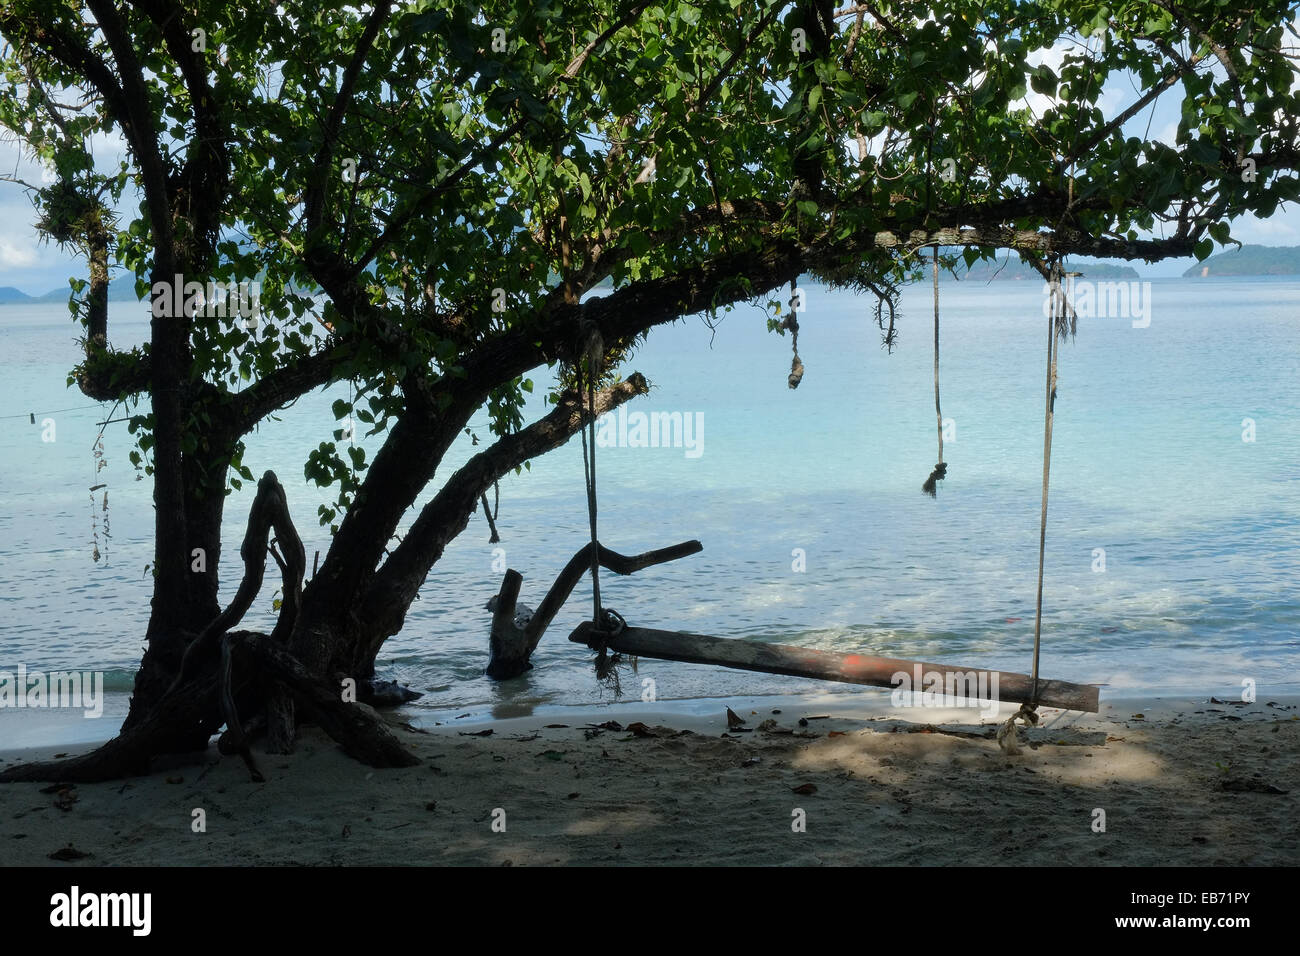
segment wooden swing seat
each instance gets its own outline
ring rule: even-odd
[[[942,683],[931,685],[937,693],[947,688],[996,688],[996,700],[1018,703],[1033,703],[1033,679],[1027,674],[979,669],[964,669],[939,664],[716,637],[680,632],[628,626],[612,636],[596,633],[590,621],[584,621],[570,634],[569,641],[629,655],[753,671],[890,688],[899,687],[898,673],[907,674],[912,689],[918,692],[928,688],[920,681],[930,681],[935,674]],[[1099,707],[1099,687],[1039,678],[1037,704],[1097,714]]]

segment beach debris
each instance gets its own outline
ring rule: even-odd
[[[847,732],[839,731],[828,731],[827,738],[831,737],[848,736]],[[932,730],[923,730],[920,732],[932,732]]]
[[[765,720],[756,728],[759,732],[777,735],[788,735],[793,734],[793,730],[790,728],[783,727],[775,720],[770,718]]]
[[[1138,720],[1144,720],[1146,716],[1142,713],[1138,713],[1132,715],[1131,719]]]
[[[474,732],[459,732],[459,735],[463,736],[482,737],[487,737],[492,735],[494,731],[491,727],[482,731]]]
[[[184,776],[174,776],[172,777],[168,777],[165,779],[165,783],[174,785],[184,783]]]
[[[817,787],[811,783],[805,783],[798,786],[791,788],[791,792],[800,795],[809,795],[814,793],[817,791]]]
[[[431,812],[436,811],[437,807],[437,801],[430,801],[425,804],[425,810]]]
[[[341,839],[346,839],[350,837],[352,832],[350,825],[345,824],[342,828],[341,835]]]
[[[41,789],[41,794],[55,794],[54,806],[62,811],[69,812],[79,798],[74,785],[65,783],[57,783]]]
[[[570,725],[556,723],[554,724],[550,724],[544,725],[544,729],[568,729]]]
[[[728,707],[726,710],[726,717],[729,729],[734,730],[743,726],[747,722]]]
[[[551,750],[546,750],[537,755],[553,761],[561,761],[566,752]]]
[[[94,853],[85,852],[78,850],[70,843],[64,847],[54,851],[48,855],[48,859],[59,861],[71,861],[89,858],[94,856]]]
[[[1290,792],[1261,780],[1240,778],[1230,778],[1220,781],[1220,789],[1229,792],[1251,792],[1282,795]]]
[[[69,753],[65,752],[63,753],[58,753],[54,754],[54,759],[62,759],[67,757]]]
[[[797,724],[801,727],[805,727],[809,726],[808,718],[804,717],[800,717]]]
[[[743,761],[740,766],[744,768],[758,765],[761,761],[760,756],[752,756]]]
[[[584,737],[587,741],[593,739],[601,735],[603,731],[593,728],[593,729],[584,729]]]
[[[779,715],[783,712],[779,709],[774,709],[770,712],[774,715]]]
[[[397,680],[380,681],[373,677],[362,680],[358,686],[358,700],[373,707],[393,708],[422,697],[422,693],[414,691],[408,687],[398,684]]]
[[[600,724],[594,725],[590,725],[597,729],[618,732],[622,731],[624,728],[620,723],[614,720],[610,720]]]
[[[626,729],[635,737],[644,738],[656,738],[664,735],[663,731],[669,728],[656,727],[652,728],[641,722],[635,722],[628,725]]]
[[[808,720],[819,720],[830,719],[830,714],[822,714],[820,715],[810,715],[805,718]]]
[[[571,800],[576,799],[580,797],[580,792],[572,792],[568,794],[567,799]]]

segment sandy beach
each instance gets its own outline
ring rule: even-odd
[[[400,864],[513,865],[625,864],[762,865],[1287,865],[1300,861],[1300,699],[1283,697],[1244,704],[1197,698],[1103,701],[1100,716],[1043,709],[1041,726],[1022,732],[1023,752],[1006,756],[992,737],[997,722],[972,710],[891,708],[887,694],[694,701],[690,706],[622,704],[510,719],[444,720],[418,730],[393,714],[394,729],[422,760],[410,769],[375,771],[348,758],[324,735],[309,727],[291,757],[259,755],[266,783],[252,784],[240,760],[209,752],[128,781],[70,787],[24,784],[0,785],[0,860],[9,865]],[[49,749],[0,753],[0,766],[51,756]],[[727,706],[747,722],[744,728],[728,731]]]

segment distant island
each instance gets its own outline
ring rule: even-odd
[[[1300,247],[1274,247],[1258,245],[1245,245],[1238,249],[1233,249],[1214,255],[1199,263],[1188,268],[1183,274],[1184,278],[1239,276],[1294,275],[1300,274]]]
[[[994,260],[979,260],[966,270],[964,262],[958,262],[956,280],[972,282],[1009,281],[1029,281],[1044,282],[1043,278],[1034,268],[1017,257],[1004,257]],[[1086,279],[1109,280],[1137,280],[1141,276],[1132,266],[1122,266],[1101,262],[1069,262],[1069,270],[1083,273]],[[943,278],[955,278],[944,273]]]
[[[995,281],[1018,281],[1043,282],[1042,276],[1031,266],[1016,256],[1005,256],[992,260],[977,260],[968,270],[958,247],[941,248],[941,255],[956,255],[955,275],[945,270],[940,273],[941,280],[985,283]],[[1082,273],[1089,280],[1140,280],[1140,274],[1130,266],[1099,262],[1070,260],[1069,270]],[[929,281],[928,259],[924,264],[924,277]]]
[[[0,287],[0,305],[17,304],[66,303],[71,293],[70,287],[52,290],[40,296],[31,296],[12,286]],[[138,302],[134,285],[135,280],[133,275],[122,275],[110,282],[108,301],[119,301]]]
[[[1300,275],[1300,246],[1276,247],[1245,244],[1242,248],[1222,252],[1191,266],[1182,273],[1183,278],[1284,275]],[[967,270],[963,261],[957,263],[955,276],[945,271],[940,279],[986,283],[994,281],[1043,281],[1033,268],[1016,257],[1005,256],[994,260],[980,260]],[[1102,262],[1072,262],[1069,269],[1082,273],[1089,280],[1138,280],[1141,276],[1133,267]],[[31,296],[12,286],[0,287],[0,305],[19,304],[66,303],[70,292],[68,288],[56,289],[39,296]],[[121,275],[109,283],[109,302],[137,302],[133,275]],[[958,253],[958,249],[944,249],[943,253]],[[601,286],[613,286],[608,278]]]

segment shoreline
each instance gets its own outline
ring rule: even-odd
[[[389,725],[422,762],[399,770],[374,770],[349,758],[316,728],[305,728],[294,755],[256,755],[266,782],[253,784],[240,760],[210,751],[164,761],[147,777],[55,788],[42,784],[0,784],[0,844],[10,865],[735,865],[1248,865],[1293,864],[1300,858],[1300,696],[1267,698],[1245,705],[1185,697],[1104,699],[1098,716],[1042,708],[1040,725],[1022,732],[1022,752],[1004,755],[992,737],[996,722],[966,708],[892,708],[886,690],[877,695],[808,695],[647,704],[635,701],[521,716],[408,723],[406,714],[392,713]],[[49,747],[0,753],[6,764],[49,756]],[[727,707],[747,722],[744,731],[728,730]],[[55,863],[68,845],[86,857]]]
[[[725,708],[754,710],[792,708],[830,709],[841,715],[871,718],[884,714],[903,721],[923,711],[931,715],[924,722],[979,721],[985,705],[952,707],[892,706],[890,689],[857,686],[850,690],[808,691],[777,694],[665,699],[647,703],[630,696],[618,700],[575,704],[536,703],[525,700],[433,708],[403,706],[383,711],[389,722],[398,725],[411,724],[422,730],[498,724],[526,726],[535,721],[588,720],[650,721],[672,717],[683,727],[698,731],[710,726],[709,720]],[[19,735],[20,743],[0,745],[0,762],[22,759],[48,759],[56,753],[74,755],[91,750],[116,736],[129,707],[129,692],[106,692],[102,717],[89,720],[73,709],[0,708],[0,729],[6,742]],[[1103,690],[1100,700],[1101,714],[1124,709],[1159,711],[1174,709],[1194,710],[1216,699],[1238,708],[1242,703],[1210,692],[1136,695],[1121,691],[1111,698]],[[1273,702],[1300,704],[1300,691],[1256,698],[1261,706]],[[1043,706],[1041,713],[1085,719],[1098,716]],[[1017,704],[999,703],[997,723],[1014,714]],[[15,732],[13,722],[24,722],[35,726]],[[36,736],[37,742],[21,742],[23,736]],[[58,728],[70,732],[55,736],[52,732]]]

